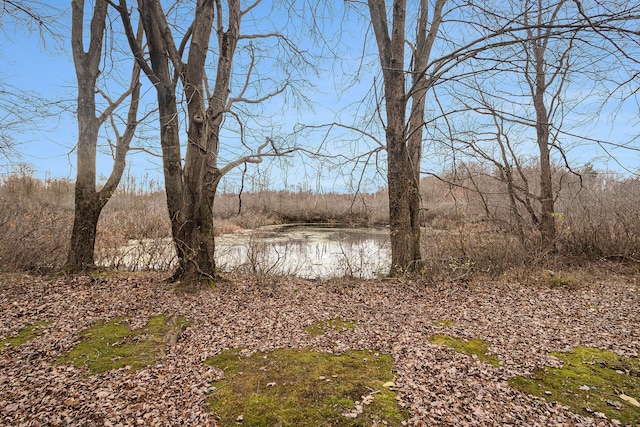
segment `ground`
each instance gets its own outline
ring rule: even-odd
[[[324,353],[340,353],[348,350],[369,349],[391,356],[395,365],[393,381],[399,403],[410,411],[407,425],[446,425],[601,426],[616,425],[608,419],[579,415],[564,406],[519,392],[508,381],[519,375],[532,375],[537,369],[562,363],[549,352],[570,350],[579,346],[609,349],[620,355],[637,357],[640,347],[640,288],[634,277],[617,275],[614,268],[605,274],[583,275],[580,282],[561,287],[505,279],[471,283],[433,283],[425,280],[309,281],[291,278],[276,279],[235,276],[197,294],[179,294],[157,274],[42,278],[14,275],[0,276],[0,340],[17,335],[28,326],[38,323],[31,339],[21,345],[8,345],[0,353],[0,425],[65,425],[90,426],[143,425],[171,426],[176,425],[216,426],[216,418],[208,407],[212,381],[220,379],[220,370],[203,362],[233,347],[263,352],[281,348],[306,349]],[[143,328],[151,318],[161,315],[185,318],[188,323],[182,335],[168,345],[161,358],[148,367],[133,369],[127,367],[93,374],[85,367],[55,361],[75,347],[89,326],[122,317],[132,329]],[[431,341],[434,334],[466,339],[478,338],[490,344],[486,352],[498,358],[498,367]],[[346,321],[349,327],[327,328],[326,333],[312,334],[304,329],[320,322]]]

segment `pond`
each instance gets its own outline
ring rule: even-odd
[[[264,227],[216,237],[216,262],[218,267],[224,271],[236,271],[264,275],[288,275],[312,279],[323,279],[348,276],[359,278],[371,278],[388,273],[390,263],[389,230],[384,228],[358,228],[332,227],[310,224]],[[100,265],[106,267],[130,270],[156,270],[172,268],[175,263],[175,254],[170,239],[131,240],[126,246],[102,253]]]

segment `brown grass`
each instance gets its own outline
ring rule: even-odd
[[[524,235],[514,233],[514,214],[510,209],[504,186],[487,170],[476,167],[473,187],[464,175],[424,178],[423,183],[423,253],[426,274],[433,278],[468,280],[480,274],[495,276],[515,270],[557,269],[572,265],[605,260],[636,264],[640,258],[640,183],[637,178],[624,178],[592,171],[581,176],[556,172],[558,237],[554,251],[541,251],[536,229],[520,205],[518,214],[522,220]],[[34,178],[28,169],[22,168],[2,177],[0,181],[0,270],[46,273],[59,269],[65,261],[73,217],[73,183],[67,180],[48,180],[44,182]],[[217,233],[230,233],[271,224],[300,223],[344,224],[354,226],[380,226],[388,223],[388,202],[386,192],[352,195],[333,193],[318,194],[310,191],[262,191],[241,194],[218,193],[214,207]],[[117,267],[122,264],[116,249],[134,240],[169,238],[171,234],[164,193],[151,182],[146,189],[127,181],[105,207],[98,225],[96,252],[113,259],[106,264]],[[154,260],[150,259],[146,268],[155,268]],[[157,257],[164,256],[159,245]],[[532,167],[531,174],[534,183],[535,171]]]

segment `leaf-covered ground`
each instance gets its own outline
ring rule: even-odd
[[[372,349],[392,355],[397,370],[394,382],[399,392],[399,402],[410,410],[408,425],[439,425],[606,426],[615,424],[603,418],[578,416],[562,406],[520,393],[508,384],[507,378],[530,373],[543,365],[556,366],[561,362],[549,355],[549,351],[563,351],[579,346],[606,348],[623,355],[637,356],[640,349],[640,288],[632,277],[603,276],[569,288],[519,284],[508,280],[471,284],[436,284],[418,281],[348,281],[316,282],[289,278],[256,280],[250,277],[235,277],[197,295],[179,295],[156,274],[44,279],[24,276],[0,276],[0,341],[37,322],[50,322],[32,340],[0,351],[0,425],[15,426],[65,425],[86,426],[145,425],[172,426],[216,426],[215,416],[207,410],[210,382],[221,377],[221,371],[202,362],[228,348],[268,351],[277,348],[309,348],[322,352],[339,352],[350,349]],[[149,367],[136,370],[123,369],[90,375],[87,368],[55,363],[56,359],[73,348],[91,323],[127,316],[130,328],[143,328],[150,317],[165,313],[186,318],[190,325],[163,358]],[[487,352],[497,355],[501,364],[497,367],[429,341],[434,334],[483,339],[491,344]],[[354,322],[355,328],[313,335],[304,330],[307,325],[334,319]]]

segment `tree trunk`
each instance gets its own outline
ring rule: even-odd
[[[72,47],[78,87],[77,106],[78,134],[77,157],[77,174],[75,186],[75,200],[74,221],[67,260],[63,269],[70,273],[78,273],[95,268],[94,251],[97,223],[103,206],[96,191],[96,151],[100,123],[96,115],[95,90],[102,50],[102,42],[105,28],[107,9],[107,2],[100,2],[95,6],[91,24],[91,39],[88,51],[84,52],[83,39],[83,26],[84,0],[73,0],[72,5]]]
[[[75,186],[74,215],[74,220],[69,250],[66,263],[63,271],[73,274],[95,269],[94,250],[98,219],[104,204],[100,200],[95,187],[96,183],[96,148],[99,125],[95,116],[95,104],[92,91],[90,96],[78,95],[78,120],[79,136],[77,150],[77,173]],[[81,77],[84,81],[79,80],[79,86],[92,87],[95,81],[90,78]],[[87,95],[83,88],[78,91]]]
[[[413,53],[413,66],[411,74],[411,87],[407,95],[411,100],[411,106],[408,127],[409,131],[407,137],[407,149],[410,165],[410,172],[408,194],[407,194],[410,213],[411,264],[409,270],[417,270],[422,268],[421,249],[421,226],[422,220],[420,184],[420,177],[425,109],[426,97],[429,86],[426,75],[426,71],[434,41],[440,25],[445,0],[437,0],[434,7],[430,28],[429,25],[429,0],[420,0],[419,15],[416,24],[416,36],[415,49]]]
[[[184,175],[181,163],[180,150],[180,141],[178,131],[178,114],[176,100],[172,91],[158,90],[158,97],[161,127],[161,144],[163,159],[163,168],[165,179],[165,190],[174,246],[178,261],[178,265],[170,280],[198,283],[203,279],[209,279],[215,277],[214,245],[212,224],[213,220],[212,216],[198,207],[199,203],[197,183],[188,180]]]
[[[551,165],[550,160],[550,152],[548,143],[549,135],[548,123],[546,123],[546,114],[537,114],[538,118],[538,122],[536,127],[537,135],[537,139],[540,155],[540,197],[541,209],[539,227],[542,244],[545,249],[551,249],[555,246],[556,230],[555,224],[554,205]],[[537,113],[540,107],[536,106]],[[546,113],[546,108],[542,106]],[[541,124],[540,120],[544,120]]]
[[[536,115],[536,125],[537,143],[540,155],[540,199],[541,209],[539,227],[543,248],[548,249],[552,249],[555,245],[556,233],[554,211],[554,203],[550,157],[549,141],[550,131],[548,113],[544,98],[547,86],[544,66],[545,62],[544,57],[544,44],[539,40],[534,43],[534,52],[536,77],[535,92],[533,98],[534,107]]]
[[[108,6],[107,2],[97,2],[94,7],[90,30],[90,40],[88,51],[84,52],[84,0],[73,0],[72,5],[72,38],[71,43],[78,88],[77,105],[78,134],[77,155],[77,174],[75,186],[75,202],[74,221],[67,260],[63,269],[69,273],[77,273],[96,268],[95,264],[94,251],[98,220],[103,208],[118,186],[126,166],[126,156],[137,125],[137,115],[140,94],[139,67],[134,64],[129,88],[115,101],[110,103],[101,114],[97,116],[95,96],[97,79],[101,72],[100,67]],[[130,96],[130,102],[125,130],[122,135],[117,135],[113,167],[109,177],[100,192],[96,190],[96,156],[99,132],[102,125],[122,102]],[[142,40],[142,27],[139,27],[137,38]]]
[[[187,63],[183,64],[179,58],[172,54],[175,48],[160,4],[157,0],[139,0],[139,9],[147,37],[152,70],[144,70],[157,89],[161,131],[161,142],[166,192],[173,239],[178,261],[178,266],[171,279],[190,285],[216,277],[215,250],[212,207],[217,183],[207,183],[208,170],[216,166],[210,162],[211,148],[208,143],[209,133],[209,112],[205,110],[204,68],[214,16],[212,0],[199,0],[196,8]],[[182,166],[175,81],[171,73],[169,59],[173,62],[174,68],[184,70],[180,76],[185,90],[188,112],[187,149],[184,170]]]
[[[403,133],[400,134],[400,143],[396,142],[398,137],[391,135],[387,130],[388,173],[390,236],[392,255],[390,275],[395,276],[414,271],[416,266],[416,261],[420,260],[419,233],[419,222],[414,222],[415,206],[415,201],[418,190],[415,185],[415,181],[411,167],[411,161],[407,152]]]
[[[380,0],[369,0],[369,10],[377,44],[384,81],[384,91],[387,122],[385,132],[388,158],[387,175],[389,202],[390,237],[392,254],[390,275],[395,276],[414,271],[421,258],[420,252],[419,187],[414,162],[419,160],[415,145],[410,146],[413,153],[409,153],[406,116],[408,97],[405,93],[404,47],[405,41],[406,0],[394,0],[392,8],[392,25],[390,29],[387,18],[385,2]]]
[[[368,0],[369,11],[378,48],[379,58],[384,80],[384,93],[387,121],[385,130],[388,160],[387,177],[388,182],[390,233],[392,256],[390,275],[394,276],[420,269],[422,264],[420,243],[421,221],[420,170],[426,96],[430,83],[426,77],[426,73],[432,47],[439,29],[445,0],[437,0],[434,7],[431,24],[429,28],[429,1],[421,0],[419,14],[416,24],[416,39],[411,72],[411,86],[408,92],[405,86],[405,56],[406,0],[394,0],[392,7],[392,23],[390,28],[387,18],[386,6],[384,0]],[[406,116],[409,99],[411,101],[410,116],[407,123]]]
[[[206,94],[203,84],[205,76],[205,62],[213,25],[214,5],[212,0],[199,0],[193,26],[192,42],[189,49],[188,66],[184,74],[185,94],[188,100],[187,106],[189,119],[187,152],[184,171],[185,197],[183,201],[189,217],[185,228],[189,234],[188,238],[192,246],[191,261],[179,275],[180,280],[199,280],[203,277],[212,278],[216,276],[215,251],[215,242],[213,222],[213,203],[215,188],[211,192],[206,177],[209,170],[217,168],[215,162],[208,161],[213,149],[208,142],[211,125],[205,105]],[[223,112],[222,110],[219,115],[221,120]],[[225,88],[229,87],[228,80]]]
[[[63,271],[74,274],[89,271],[96,269],[94,253],[97,225],[101,211],[104,205],[100,203],[95,192],[93,194],[79,191],[76,185],[75,200],[75,207],[74,220],[69,250],[66,263]]]

